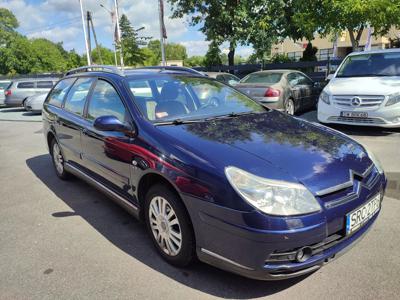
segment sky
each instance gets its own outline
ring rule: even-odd
[[[30,38],[44,37],[54,42],[63,42],[64,47],[68,50],[73,49],[82,54],[85,50],[84,38],[79,1],[75,0],[0,0],[0,7],[4,7],[12,11],[16,16],[20,24],[18,31]],[[195,27],[189,26],[187,17],[180,19],[172,19],[170,6],[165,2],[165,21],[168,37],[167,42],[180,43],[186,47],[188,56],[203,55],[207,52],[208,44],[204,36],[199,30],[199,26]],[[150,36],[155,39],[159,39],[158,6],[158,0],[118,0],[120,13],[125,13],[135,29],[143,26],[145,29],[141,31],[145,36]],[[110,10],[113,6],[114,0],[83,0],[84,11],[91,10],[95,29],[99,43],[112,49],[113,30],[109,13],[99,5],[102,4]],[[236,54],[247,58],[252,52],[252,47],[238,47]],[[221,51],[226,52],[227,44],[222,44]]]

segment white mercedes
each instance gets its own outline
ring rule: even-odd
[[[360,52],[349,54],[342,63],[328,84],[321,93],[318,103],[318,120],[322,123],[332,123],[368,126],[393,127],[400,127],[400,49],[389,49],[383,50]]]

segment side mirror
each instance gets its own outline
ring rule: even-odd
[[[314,82],[313,85],[315,88],[321,88],[322,86],[321,82]]]
[[[332,78],[333,80],[334,74],[332,73],[330,74],[326,77],[326,81],[330,81]]]
[[[97,118],[96,118],[94,122],[94,128],[100,131],[110,131],[123,132],[127,132],[132,131],[130,127],[122,123],[119,119],[114,116],[101,116]]]

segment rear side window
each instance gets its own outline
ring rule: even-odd
[[[62,80],[54,87],[49,97],[48,103],[57,107],[61,107],[62,103],[67,92],[70,87],[73,83],[75,79],[76,78],[70,78]]]
[[[38,81],[37,84],[37,88],[49,88],[49,89],[53,87],[53,82],[51,81]]]
[[[98,80],[94,89],[91,97],[89,102],[88,109],[87,118],[92,121],[101,116],[109,116],[111,115],[117,117],[121,122],[125,121],[126,110],[124,105],[121,100],[118,94],[111,84],[103,80]]]
[[[85,102],[91,86],[93,82],[93,78],[79,78],[74,84],[68,93],[64,106],[65,110],[69,111],[75,114],[82,116],[84,107],[85,106]]]
[[[24,89],[34,88],[34,82],[20,82],[17,84],[17,88]]]

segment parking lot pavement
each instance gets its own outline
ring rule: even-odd
[[[389,197],[385,197],[382,211],[376,223],[364,239],[346,254],[313,274],[297,279],[280,282],[260,282],[233,275],[198,262],[187,269],[177,269],[167,264],[158,256],[146,234],[144,227],[106,197],[78,179],[65,183],[55,176],[45,144],[40,123],[14,122],[0,122],[0,129],[0,294],[1,299],[93,298],[108,299],[192,299],[225,298],[242,299],[270,297],[276,299],[348,299],[398,299],[399,293],[400,258],[398,251],[400,244],[400,231],[398,219],[400,208],[400,161],[398,157],[400,145],[400,132],[367,129],[362,136],[362,129],[341,128],[373,149],[381,159],[390,176]]]
[[[0,121],[12,121],[37,122],[41,122],[42,118],[41,119],[41,114],[34,113],[25,111],[25,110],[26,109],[17,107],[15,108],[0,108]]]

